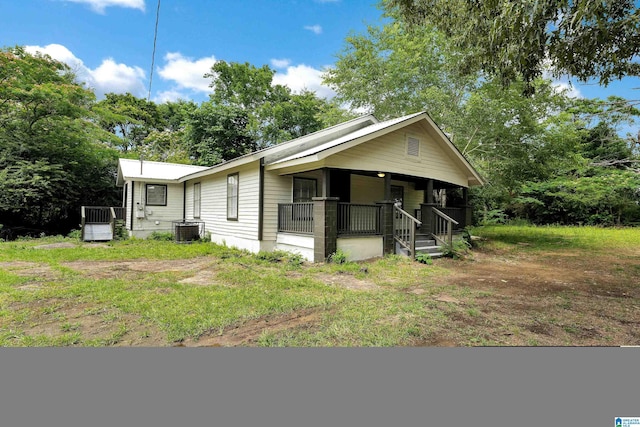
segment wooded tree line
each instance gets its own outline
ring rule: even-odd
[[[121,157],[203,165],[211,165],[339,123],[354,116],[333,102],[316,97],[311,91],[293,93],[288,87],[272,84],[274,71],[267,66],[258,68],[249,64],[217,62],[207,76],[212,79],[210,99],[198,105],[190,100],[159,104],[127,94],[110,93],[98,102],[92,90],[78,83],[68,66],[47,56],[30,54],[20,47],[0,49],[0,222],[4,238],[19,234],[64,233],[78,227],[80,205],[120,206],[120,193],[115,187],[117,159]]]
[[[117,157],[211,165],[342,122],[366,111],[384,119],[425,110],[482,174],[488,184],[472,192],[477,221],[499,221],[520,217],[536,223],[635,224],[640,222],[640,159],[638,135],[620,136],[621,129],[629,128],[639,113],[633,102],[619,97],[605,100],[575,99],[544,77],[540,51],[560,55],[569,36],[578,41],[590,34],[610,50],[619,36],[636,37],[628,23],[638,13],[632,3],[608,10],[588,7],[572,10],[573,2],[485,0],[467,8],[468,2],[383,0],[385,19],[380,25],[370,25],[364,33],[348,35],[333,67],[325,71],[324,80],[338,95],[330,101],[307,91],[293,93],[287,86],[273,85],[274,70],[267,66],[217,61],[206,76],[211,79],[211,95],[206,102],[179,101],[160,104],[127,94],[109,94],[97,101],[92,90],[77,82],[69,67],[49,57],[29,54],[19,47],[0,49],[0,224],[19,232],[16,227],[52,233],[78,228],[80,205],[120,205],[120,195],[114,186]],[[552,63],[551,73],[565,72],[582,79],[591,77],[606,82],[623,75],[638,75],[626,49],[615,56],[579,50]],[[495,34],[485,41],[483,31],[463,29],[462,19],[484,25]],[[621,22],[613,32],[600,31],[608,16]],[[577,16],[568,28],[561,20]],[[528,49],[539,53],[522,60]],[[556,25],[531,24],[543,19]],[[511,26],[496,26],[508,18]],[[521,35],[497,33],[505,29]]]
[[[545,57],[551,59],[548,69],[550,75],[569,75],[582,80],[594,78],[606,83],[617,77],[638,74],[638,65],[632,60],[639,50],[637,21],[640,14],[632,2],[588,2],[500,0],[461,1],[439,0],[382,0],[387,21],[381,25],[370,25],[364,33],[349,35],[334,67],[326,72],[325,80],[337,93],[337,100],[354,108],[370,111],[382,119],[425,109],[457,147],[468,157],[487,181],[487,185],[472,190],[476,221],[503,221],[519,217],[535,223],[586,224],[640,224],[640,134],[620,136],[631,128],[640,112],[634,105],[639,102],[616,97],[605,100],[574,98],[543,75]],[[573,55],[553,59],[573,43],[581,43],[586,38],[590,43],[574,47]],[[624,42],[631,46],[615,47]]]

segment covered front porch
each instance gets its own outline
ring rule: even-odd
[[[382,171],[378,172],[324,168],[292,174],[293,192],[292,203],[278,203],[278,227],[277,247],[288,250],[296,250],[315,262],[325,262],[332,253],[342,250],[350,260],[360,260],[395,253],[403,253],[413,257],[419,252],[424,241],[435,241],[439,245],[451,244],[454,234],[468,225],[471,220],[467,189],[453,184],[437,180]]]

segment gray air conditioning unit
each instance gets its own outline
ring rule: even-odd
[[[176,243],[188,243],[196,241],[201,239],[204,231],[204,222],[200,221],[190,220],[181,220],[177,221],[173,221],[173,231],[175,238]]]

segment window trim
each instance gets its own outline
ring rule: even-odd
[[[198,182],[193,184],[193,219],[197,219],[201,218],[201,184],[202,183]]]
[[[301,201],[296,201],[296,191],[295,193],[296,180],[309,181],[313,181],[314,183],[315,191],[315,195],[311,197],[316,197],[318,193],[318,181],[316,178],[298,177],[293,177],[292,188],[292,202],[297,203]],[[310,202],[311,200],[307,201]]]
[[[226,197],[227,203],[227,221],[238,221],[239,211],[239,173],[238,172],[227,175],[227,193]],[[235,177],[235,186],[231,187],[232,191],[235,190],[235,194],[230,193],[230,179]],[[235,216],[230,215],[230,207],[235,207]]]
[[[168,186],[165,184],[147,184],[149,183],[145,184],[145,202],[146,206],[167,206],[168,192]],[[150,187],[155,187],[164,188],[164,201],[165,202],[161,203],[150,202],[149,197],[149,191]]]

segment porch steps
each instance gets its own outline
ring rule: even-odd
[[[418,234],[420,235],[416,235],[416,254],[427,253],[433,258],[440,258],[443,254],[441,246],[437,245],[435,240],[431,236]]]
[[[442,246],[437,245],[435,240],[429,235],[418,234],[416,237],[416,254],[420,254],[425,253],[429,254],[433,258],[438,258],[443,256]],[[404,255],[409,257],[409,251],[405,248],[398,244],[396,244],[396,253]]]
[[[107,224],[90,223],[84,225],[84,241],[108,241],[113,240],[113,235],[111,225]]]

